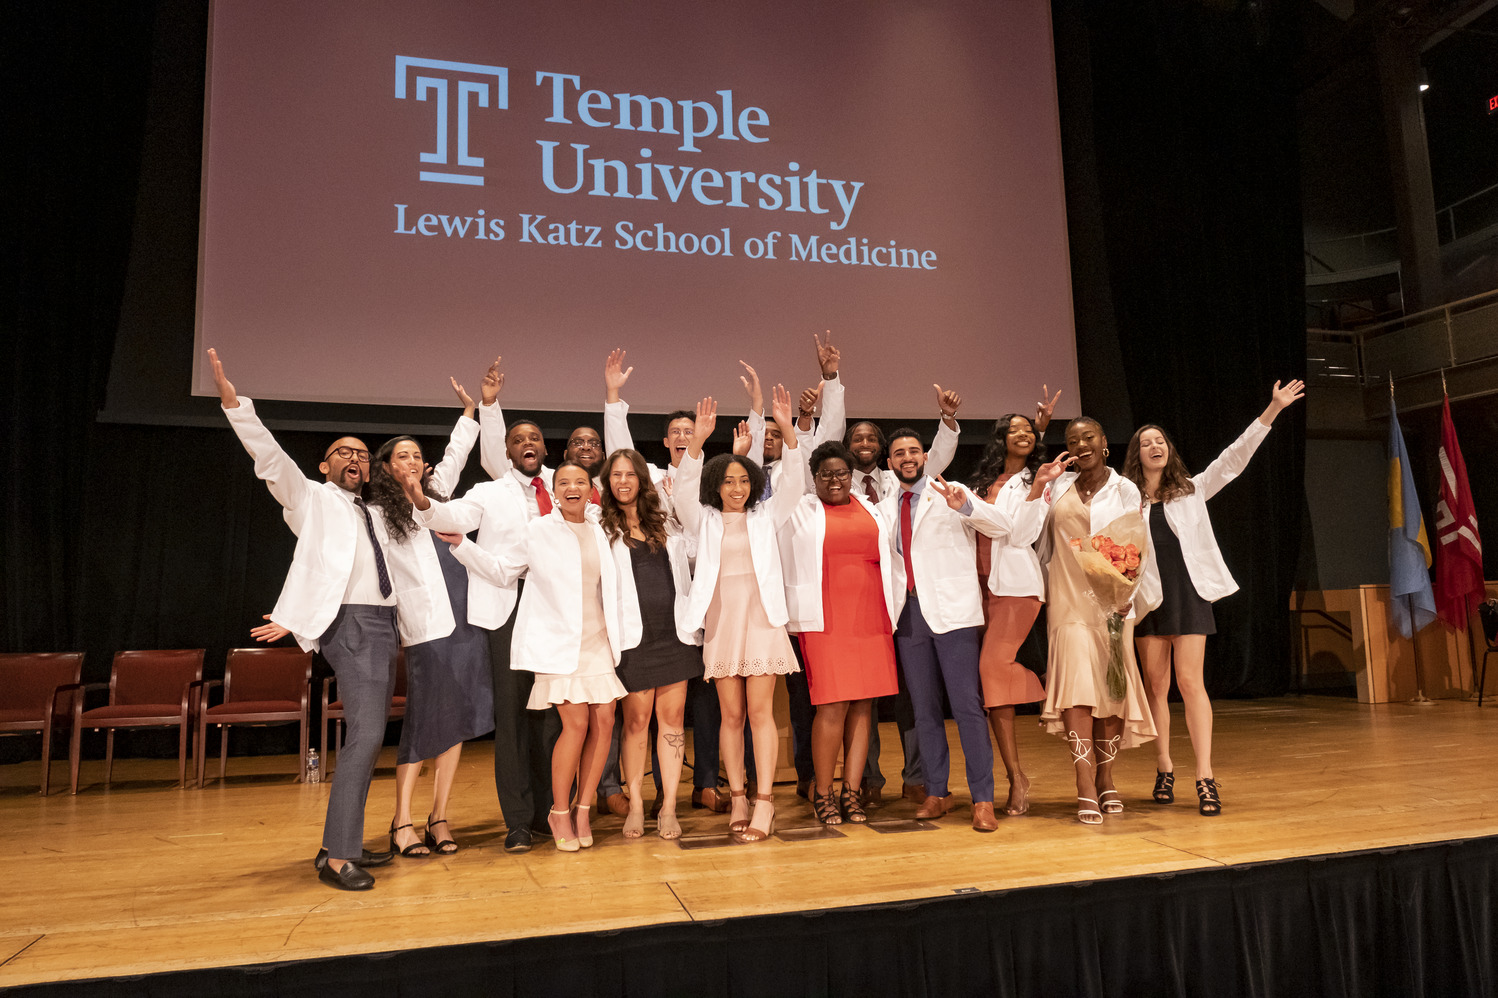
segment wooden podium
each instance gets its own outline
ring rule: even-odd
[[[1353,651],[1352,670],[1355,674],[1359,701],[1366,703],[1402,702],[1414,699],[1421,688],[1428,699],[1462,698],[1475,689],[1473,665],[1473,641],[1482,642],[1481,627],[1474,609],[1466,633],[1454,631],[1438,620],[1417,633],[1414,640],[1404,638],[1392,627],[1389,616],[1390,588],[1386,585],[1364,585],[1355,589],[1312,591],[1292,594],[1292,610],[1317,611],[1333,615],[1346,614],[1350,622]],[[1489,595],[1498,592],[1498,584],[1488,584]],[[1420,675],[1417,680],[1416,653],[1419,657]]]

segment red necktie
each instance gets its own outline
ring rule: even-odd
[[[913,592],[915,587],[911,554],[912,540],[912,513],[911,509],[915,493],[909,490],[902,492],[901,500],[900,523],[900,535],[903,554],[908,592]]]
[[[597,488],[593,487],[591,491],[590,503],[594,505],[601,505],[601,500],[599,492]]]
[[[540,476],[533,478],[531,483],[535,491],[540,516],[545,516],[551,512],[553,504]]]
[[[870,502],[877,505],[880,501],[880,497],[874,483],[874,479],[872,474],[866,474],[864,477],[864,483],[865,495]]]

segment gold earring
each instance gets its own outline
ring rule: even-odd
[[[1105,458],[1109,456],[1110,452],[1111,451],[1107,448],[1104,449],[1104,454]]]

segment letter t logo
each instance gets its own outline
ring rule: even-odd
[[[416,75],[414,91],[417,100],[434,102],[437,111],[435,151],[420,153],[420,161],[425,164],[474,169],[484,167],[484,158],[470,153],[470,108],[489,108],[491,104],[491,83],[494,90],[492,107],[497,110],[508,110],[508,70],[502,67],[418,58],[397,55],[395,67],[395,98],[406,99],[408,70],[436,70],[444,75]],[[422,170],[418,177],[422,181],[482,186],[485,178],[477,172],[453,172]],[[450,123],[456,117],[455,136],[456,162],[450,165],[448,156]],[[450,98],[456,106],[456,116],[450,114]]]

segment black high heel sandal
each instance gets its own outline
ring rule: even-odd
[[[393,818],[390,833],[390,847],[392,852],[398,852],[401,856],[409,858],[425,858],[431,854],[430,848],[420,840],[414,842],[403,848],[398,846],[396,836],[399,831],[408,828],[414,828],[410,822],[397,827]]]
[[[437,824],[449,825],[446,819],[440,819],[434,822],[429,814],[425,832],[425,844],[432,853],[443,855],[450,855],[460,850],[457,842],[449,836],[439,839],[432,831],[432,825]]]
[[[1173,793],[1174,777],[1174,772],[1157,772],[1152,796],[1155,803],[1166,804],[1173,803],[1175,798]]]
[[[1196,788],[1199,798],[1199,813],[1204,816],[1216,816],[1221,813],[1222,807],[1215,779],[1208,778],[1196,781]]]
[[[831,792],[823,794],[812,788],[812,802],[817,819],[825,825],[837,825],[842,823],[843,819],[841,815],[837,800]]]
[[[845,783],[840,793],[838,804],[845,819],[851,823],[866,823],[868,819],[861,802],[861,794],[849,787]]]

